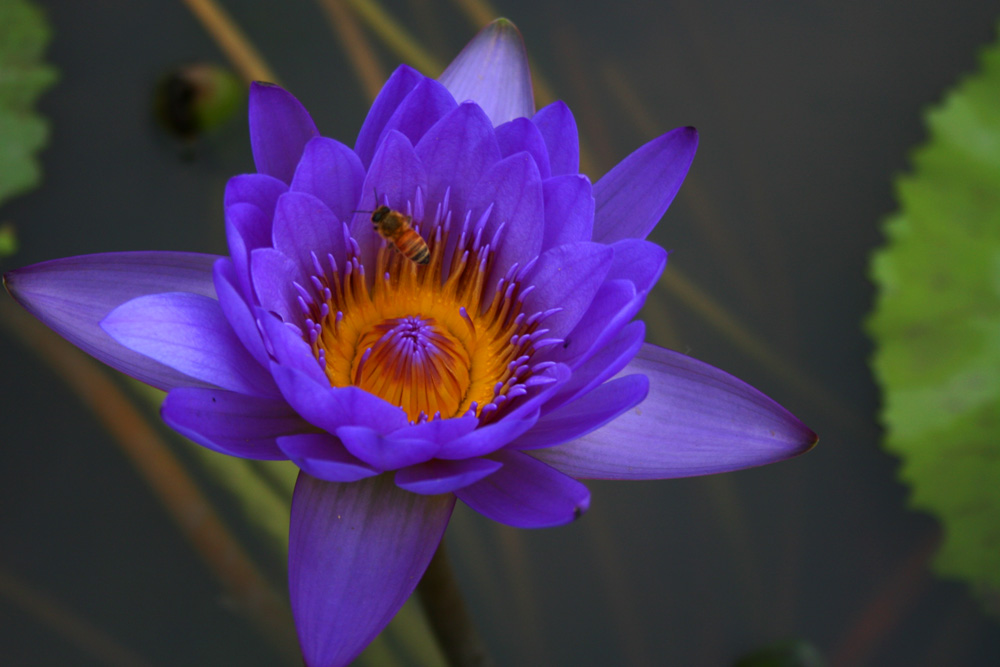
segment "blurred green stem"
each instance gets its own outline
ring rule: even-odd
[[[487,654],[469,615],[456,581],[447,556],[444,541],[437,550],[417,588],[417,592],[432,630],[450,667],[491,667],[495,664]]]

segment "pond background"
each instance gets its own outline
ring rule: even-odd
[[[650,341],[679,349],[741,377],[779,401],[821,435],[820,446],[799,460],[717,477],[654,482],[592,482],[592,508],[583,520],[556,530],[518,531],[493,524],[460,506],[448,532],[451,556],[485,641],[501,665],[727,665],[743,653],[779,639],[798,638],[814,644],[832,665],[1000,665],[1000,626],[981,611],[965,586],[936,579],[926,566],[940,533],[932,518],[906,510],[907,490],[895,481],[896,461],[879,449],[878,396],[866,363],[872,348],[861,327],[874,297],[867,275],[870,251],[881,244],[880,221],[894,209],[892,177],[908,168],[907,152],[926,138],[921,113],[976,65],[977,50],[996,37],[997,6],[986,2],[614,2],[496,1],[495,8],[519,26],[536,65],[577,116],[595,179],[641,144],[678,125],[697,125],[702,141],[688,180],[651,238],[672,251],[666,275],[695,285],[785,364],[778,367],[723,331],[679,289],[654,290],[645,313]],[[0,330],[0,428],[5,456],[0,471],[0,570],[4,591],[12,578],[58,601],[151,665],[274,665],[280,660],[227,598],[101,426],[67,387],[5,330]],[[2,268],[91,252],[148,249],[222,251],[222,193],[228,176],[253,170],[244,116],[197,144],[192,160],[151,119],[151,89],[161,73],[184,61],[223,61],[217,47],[182,2],[42,1],[55,33],[48,54],[61,78],[39,103],[53,130],[40,189],[3,205],[0,219],[16,222],[22,250]],[[275,3],[230,0],[223,3],[325,134],[352,144],[369,102],[321,8],[309,0]],[[11,665],[104,665],[7,595],[0,596],[0,656]],[[399,0],[383,4],[446,63],[477,30],[456,5],[444,0]],[[382,49],[385,74],[400,61]]]

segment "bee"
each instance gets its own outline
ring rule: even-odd
[[[371,219],[375,231],[406,258],[420,265],[428,264],[430,260],[430,251],[426,242],[412,226],[412,218],[385,205],[381,205],[371,213]]]

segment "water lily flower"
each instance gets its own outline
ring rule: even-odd
[[[4,279],[10,293],[39,319],[90,354],[133,377],[167,391],[161,417],[174,429],[211,450],[252,459],[290,459],[301,469],[292,500],[289,545],[289,593],[305,661],[312,666],[346,665],[382,630],[410,595],[442,538],[456,499],[502,524],[537,528],[568,523],[587,510],[591,496],[579,479],[653,479],[717,473],[783,460],[811,448],[817,437],[785,409],[743,382],[692,357],[644,343],[644,324],[634,318],[666,265],[667,252],[645,239],[672,201],[693,159],[698,137],[693,127],[673,130],[641,147],[594,184],[580,172],[577,128],[568,106],[558,101],[535,112],[524,44],[513,25],[501,19],[482,31],[436,81],[401,65],[376,98],[353,148],[320,134],[309,114],[291,94],[274,85],[254,84],[249,105],[251,145],[257,173],[232,177],[225,191],[226,256],[171,252],[126,252],[54,260],[10,272]],[[402,225],[395,235],[373,223],[373,211]]]

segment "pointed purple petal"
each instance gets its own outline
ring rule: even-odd
[[[523,151],[528,152],[535,161],[542,179],[548,179],[551,174],[548,152],[543,136],[536,125],[530,119],[521,117],[503,124],[496,128],[496,134],[502,157],[507,157]]]
[[[458,102],[471,100],[480,105],[496,127],[517,117],[531,117],[534,113],[534,101],[529,66],[522,37],[512,22],[502,18],[494,21],[480,31],[439,77]]]
[[[562,309],[542,322],[543,327],[550,329],[549,337],[560,338],[568,334],[588,309],[602,283],[611,263],[613,255],[611,248],[597,243],[584,242],[554,247],[540,256],[527,281],[536,287],[524,300],[523,311],[531,313],[557,307]]]
[[[456,495],[473,509],[487,517],[504,524],[522,528],[537,528],[561,525],[580,517],[589,508],[590,492],[584,485],[527,454],[504,449],[490,457],[502,463],[503,467],[481,481],[456,491]]]
[[[288,184],[274,177],[264,174],[242,174],[230,178],[226,185],[224,196],[224,206],[228,207],[240,203],[253,205],[260,209],[266,218],[270,218],[273,214],[278,197],[288,191]]]
[[[582,436],[606,424],[645,399],[649,388],[649,382],[644,375],[630,375],[612,380],[598,387],[577,400],[566,404],[546,414],[526,433],[509,444],[508,448],[520,450],[542,448],[557,445]]]
[[[574,117],[566,104],[561,101],[557,101],[538,111],[531,121],[538,127],[547,145],[552,176],[567,174],[579,174],[579,141],[578,132]]]
[[[341,221],[349,220],[358,202],[365,173],[361,161],[352,149],[338,141],[324,137],[315,137],[307,143],[291,183],[291,190],[308,193],[320,199],[333,213]]]
[[[200,383],[191,376],[153,360],[118,343],[101,328],[99,323],[116,307],[139,296],[170,291],[185,291],[212,297],[215,293],[212,281],[212,266],[219,256],[190,253],[156,252],[131,252],[92,255],[48,261],[12,271],[4,275],[4,284],[13,297],[39,320],[72,343],[101,361],[141,381],[164,390]]]
[[[667,133],[641,147],[616,166],[594,185],[595,206],[594,241],[610,243],[626,238],[645,239],[666,211],[679,189],[692,163],[698,142],[696,129],[684,126]]]
[[[214,451],[242,458],[262,460],[282,460],[288,458],[277,446],[276,437],[309,430],[310,426],[281,399],[245,395],[222,390],[197,387],[180,387],[169,392],[161,407],[161,415],[168,425],[190,439]]]
[[[312,477],[331,482],[352,482],[379,474],[380,471],[373,468],[348,452],[342,443],[336,437],[326,433],[305,433],[297,435],[290,435],[278,438],[278,446],[299,468]]]
[[[234,332],[253,357],[263,366],[267,365],[269,357],[254,316],[243,295],[239,293],[238,282],[232,260],[228,258],[221,258],[214,264],[213,278],[220,307]]]
[[[595,350],[591,356],[579,358],[573,362],[579,364],[574,368],[572,378],[548,401],[543,409],[543,413],[547,413],[556,408],[587,393],[620,371],[638,352],[643,342],[645,326],[640,319],[625,325],[613,340],[599,350]]]
[[[283,321],[300,324],[303,319],[303,313],[298,303],[299,293],[295,288],[294,283],[305,284],[306,278],[299,265],[292,258],[273,248],[259,248],[252,251],[250,255],[251,278],[254,292],[261,307],[266,311],[278,314]]]
[[[310,345],[303,337],[297,326],[288,324],[281,321],[271,313],[267,313],[258,308],[255,313],[257,319],[275,361],[282,366],[293,368],[305,374],[308,378],[321,387],[329,387],[329,381],[320,363]]]
[[[716,368],[679,353],[646,344],[625,372],[644,372],[650,379],[650,394],[643,403],[603,428],[570,443],[535,452],[538,458],[574,477],[613,479],[660,479],[718,473],[780,461],[805,452],[817,443],[816,435],[780,405],[740,380]]]
[[[251,146],[257,171],[274,177],[286,183],[291,183],[299,160],[308,141],[319,134],[310,115],[296,98],[279,86],[255,81],[251,86],[249,98],[249,119]]]
[[[205,383],[240,393],[259,396],[277,396],[277,389],[266,369],[256,362],[236,336],[215,299],[191,293],[174,292],[142,296],[127,302],[114,310],[101,322],[101,327],[115,340],[129,348]]]
[[[289,594],[305,663],[311,667],[340,667],[354,659],[390,621],[416,586],[442,538],[454,504],[454,496],[448,494],[428,496],[409,493],[395,486],[390,476],[384,475],[346,484],[323,482],[303,473],[298,478],[292,502],[289,542]]]
[[[273,234],[274,248],[293,260],[300,269],[302,277],[314,272],[314,254],[324,266],[328,265],[327,255],[331,254],[339,264],[346,255],[345,249],[343,225],[338,218],[321,199],[305,192],[291,191],[281,196],[278,201],[274,218]]]
[[[458,461],[448,461],[434,460],[402,469],[396,473],[395,482],[402,489],[420,494],[434,494],[449,493],[479,481],[498,470],[502,465],[499,461],[478,458]]]
[[[667,263],[667,251],[655,244],[647,241],[636,239],[624,239],[613,244],[614,256],[612,264],[607,276],[606,280],[625,279],[630,280],[635,286],[638,293],[646,294],[653,286],[662,273]]]
[[[380,470],[393,470],[428,461],[439,450],[439,445],[433,441],[414,438],[387,437],[380,434],[378,429],[364,426],[344,426],[336,430],[337,437],[341,439],[348,451],[362,460]]]
[[[417,424],[410,424],[390,434],[392,438],[407,439],[420,439],[432,441],[441,444],[445,444],[474,430],[478,424],[478,418],[472,415],[462,417],[446,419],[437,419]]]
[[[631,281],[621,279],[607,281],[601,285],[590,306],[577,325],[564,339],[563,345],[552,350],[546,356],[566,363],[572,366],[587,358],[606,344],[637,314],[642,305],[644,297],[636,293],[635,286]]]
[[[420,73],[406,65],[401,65],[393,73],[387,81],[373,103],[359,133],[355,146],[355,150],[365,168],[369,166],[378,146],[378,141],[386,124],[401,103],[424,77]]]
[[[584,176],[576,174],[566,174],[543,181],[545,217],[545,227],[541,251],[564,244],[591,240],[592,235],[595,205],[590,181]]]
[[[407,137],[411,144],[416,144],[427,131],[442,118],[457,107],[456,101],[442,84],[432,79],[423,78],[398,107],[384,128],[382,141],[388,132],[395,130]]]

